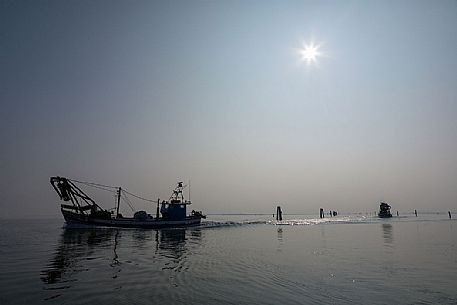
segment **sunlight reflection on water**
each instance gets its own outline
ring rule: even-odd
[[[154,301],[166,304],[240,304],[359,303],[453,303],[457,300],[452,283],[456,283],[456,236],[452,226],[453,220],[404,218],[383,220],[362,216],[345,216],[322,220],[291,215],[280,223],[264,216],[210,217],[202,227],[183,229],[145,230],[100,228],[96,229],[61,229],[62,221],[2,221],[0,233],[2,268],[0,300],[2,304],[44,303],[99,304],[149,304]]]

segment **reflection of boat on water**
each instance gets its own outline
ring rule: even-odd
[[[124,230],[116,228],[101,228],[79,229],[67,228],[63,230],[55,252],[44,269],[41,273],[41,280],[49,286],[48,290],[53,290],[67,288],[73,285],[72,283],[84,277],[86,272],[96,272],[104,268],[112,270],[112,278],[117,278],[122,269],[131,268],[132,255],[126,255],[133,250],[137,253],[148,253],[148,257],[154,262],[151,266],[164,269],[170,269],[180,261],[187,251],[186,242],[187,238],[200,242],[201,234],[199,229],[186,230],[186,228],[178,228],[154,230]],[[151,255],[150,248],[155,248],[155,254]],[[144,268],[150,268],[150,265],[145,265]]]
[[[50,181],[62,201],[67,202],[61,204],[61,211],[65,219],[68,224],[79,224],[100,226],[117,227],[151,228],[155,228],[198,225],[205,216],[199,211],[194,211],[188,216],[186,211],[187,207],[192,201],[184,199],[183,191],[184,187],[182,182],[174,189],[169,201],[155,201],[143,198],[120,188],[92,183],[83,182],[79,182],[83,184],[116,193],[117,197],[117,204],[116,213],[103,209],[91,198],[75,185],[78,181],[68,179],[61,177],[51,177]],[[123,217],[119,212],[119,206],[122,198],[131,207],[130,201],[127,196],[127,194],[142,200],[157,203],[157,208],[156,217],[152,216],[144,211],[138,211],[134,213],[133,217]]]
[[[42,273],[42,281],[48,284],[54,284],[60,282],[65,277],[71,277],[71,274],[84,270],[84,268],[80,266],[78,262],[84,258],[91,257],[99,246],[109,244],[114,236],[117,240],[118,230],[109,228],[101,230],[80,230],[64,229],[61,236],[60,241],[55,254],[46,268]],[[116,239],[115,247],[117,243]]]
[[[382,228],[384,241],[385,245],[389,245],[393,243],[393,229],[391,224],[389,223],[382,223]]]
[[[380,210],[378,214],[379,217],[382,218],[388,218],[392,217],[392,215],[390,211],[391,207],[391,206],[386,203],[382,202],[380,204]]]

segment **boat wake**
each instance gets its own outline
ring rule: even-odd
[[[234,221],[228,221],[230,220],[225,221],[221,220],[222,221],[212,220],[205,220],[207,221],[202,221],[199,227],[200,228],[214,228],[223,227],[240,226],[251,225],[268,224],[268,221],[264,220],[254,220]]]
[[[295,225],[302,226],[312,225],[333,224],[349,224],[366,223],[370,223],[376,220],[372,217],[365,217],[367,216],[355,217],[347,216],[345,217],[324,218],[302,219],[292,219],[279,221],[273,220],[268,221],[268,224],[275,225],[291,225],[291,226]]]
[[[210,220],[202,221],[200,228],[211,228],[224,227],[237,226],[256,225],[295,226],[321,225],[326,224],[347,224],[370,223],[378,221],[378,219],[370,216],[342,216],[344,217],[320,218],[300,218],[288,219],[280,221],[269,219],[239,220],[241,221],[223,220]]]

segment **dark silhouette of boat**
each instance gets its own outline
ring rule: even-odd
[[[126,191],[120,187],[115,187],[92,183],[78,181],[56,176],[50,178],[50,182],[62,201],[65,201],[61,205],[61,211],[67,224],[115,227],[146,228],[181,227],[199,225],[202,219],[207,217],[200,211],[193,211],[188,216],[186,211],[187,207],[192,201],[184,199],[183,191],[184,187],[182,182],[179,182],[168,201],[163,200],[163,202],[146,199]],[[117,199],[117,203],[116,212],[106,210],[101,207],[78,187],[75,182],[99,188],[116,193]],[[122,198],[131,206],[127,194],[142,200],[157,203],[157,209],[155,217],[145,211],[136,211],[132,217],[125,217],[119,213],[119,207]]]
[[[392,217],[392,215],[390,211],[391,207],[389,204],[382,202],[380,204],[380,210],[378,214],[379,217],[382,218],[388,218]]]

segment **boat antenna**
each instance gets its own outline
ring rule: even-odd
[[[189,202],[191,202],[191,181],[189,178],[189,187],[188,192]]]

